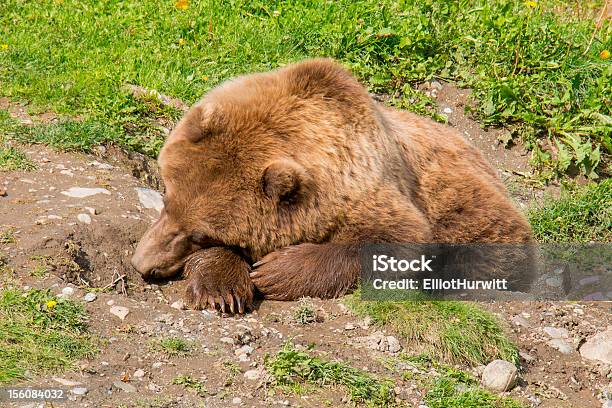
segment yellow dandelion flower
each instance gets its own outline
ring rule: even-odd
[[[181,46],[183,46],[185,44],[185,40],[182,38],[181,37],[178,41],[178,45]]]
[[[210,78],[206,75],[203,75],[202,78],[204,81],[208,81],[209,79]]]
[[[600,58],[604,60],[610,58],[611,52],[607,50],[603,50],[599,55]]]
[[[526,7],[529,8],[533,8],[537,7],[537,2],[535,1],[526,1],[525,4]]]
[[[50,300],[46,302],[47,309],[52,309],[57,305],[57,301],[53,300]]]
[[[188,1],[189,0],[179,0],[175,2],[175,7],[181,10],[187,10],[189,6]]]
[[[0,45],[0,48],[3,50],[7,50],[9,47],[9,45],[5,43],[4,43]]]

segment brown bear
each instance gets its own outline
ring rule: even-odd
[[[251,302],[255,288],[268,299],[288,300],[306,296],[326,298],[341,296],[355,285],[359,276],[358,252],[368,242],[459,243],[531,243],[531,228],[522,214],[513,206],[501,181],[482,155],[457,132],[434,121],[376,103],[362,85],[338,63],[324,58],[297,63],[277,70],[238,77],[215,88],[188,111],[166,141],[159,155],[159,164],[166,189],[164,211],[137,246],[131,263],[145,277],[169,277],[188,265],[187,301],[195,308],[218,305],[241,311]]]

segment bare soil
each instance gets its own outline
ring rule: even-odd
[[[134,187],[161,188],[155,162],[140,155],[126,153],[116,148],[101,148],[93,155],[58,152],[43,146],[21,146],[39,168],[31,172],[0,173],[0,187],[6,187],[7,195],[0,198],[0,228],[13,230],[17,243],[0,244],[0,249],[16,272],[14,282],[24,287],[49,288],[58,293],[68,285],[76,289],[71,297],[80,301],[89,288],[102,288],[94,301],[84,303],[90,315],[91,331],[102,339],[99,353],[91,360],[81,362],[75,370],[29,381],[26,385],[70,388],[56,379],[78,382],[89,391],[83,396],[71,395],[65,406],[86,407],[150,406],[162,407],[293,406],[311,407],[352,405],[341,389],[313,390],[301,396],[283,393],[268,386],[263,372],[253,380],[245,377],[244,372],[262,369],[265,354],[275,354],[289,338],[298,345],[314,345],[316,350],[331,359],[343,359],[355,367],[395,379],[400,398],[406,406],[417,407],[422,401],[424,389],[385,368],[380,359],[390,354],[368,348],[361,339],[378,330],[350,313],[338,300],[314,301],[318,321],[304,325],[293,318],[298,303],[261,301],[254,312],[237,317],[175,308],[182,295],[184,281],[144,282],[128,263],[135,244],[146,229],[158,216],[157,210],[142,208]],[[503,320],[509,336],[516,342],[524,356],[521,384],[509,393],[529,405],[544,407],[600,407],[601,394],[609,384],[610,368],[583,359],[576,350],[586,338],[611,326],[610,303],[528,302],[483,303]],[[446,85],[437,93],[440,110],[450,106],[449,122],[484,152],[507,183],[518,187],[512,189],[514,197],[523,205],[540,197],[543,192],[524,185],[514,171],[528,171],[527,155],[519,146],[508,151],[496,142],[501,130],[485,131],[463,112],[469,93]],[[185,357],[168,357],[153,347],[154,340],[169,336],[179,337],[192,342],[194,349]],[[548,345],[549,336],[541,329],[546,326],[563,327],[569,331],[574,351],[564,355]],[[187,375],[203,381],[206,391],[204,396],[171,382],[179,375]],[[108,192],[81,198],[69,197],[61,193],[72,187],[106,188]],[[130,311],[124,321],[110,313],[111,306],[125,306]],[[242,362],[237,350],[246,343],[255,350]],[[49,272],[42,277],[30,274],[42,261]],[[79,214],[88,214],[92,223],[86,224],[76,219]]]

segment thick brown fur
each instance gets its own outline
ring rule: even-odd
[[[469,144],[456,131],[425,118],[377,104],[351,74],[331,60],[319,59],[303,62],[270,72],[239,77],[211,91],[187,113],[168,138],[159,156],[159,162],[166,189],[164,216],[188,238],[190,245],[183,245],[171,255],[179,269],[189,253],[220,245],[239,251],[244,259],[254,263],[251,275],[253,283],[267,299],[295,299],[303,296],[332,297],[342,295],[356,283],[359,274],[358,255],[360,246],[368,242],[461,243],[531,243],[531,227],[511,202],[503,185],[478,150]],[[134,266],[144,275],[167,276],[175,271],[162,264],[156,265],[155,258],[168,251],[162,238],[142,240],[134,257]],[[195,304],[204,305],[210,295],[199,277],[189,283],[188,296]],[[148,236],[164,236],[163,225],[154,225]],[[219,280],[224,271],[213,271],[209,274]]]

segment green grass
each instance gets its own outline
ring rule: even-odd
[[[203,397],[207,395],[207,391],[203,381],[195,379],[188,375],[179,375],[172,380],[171,384],[177,385],[181,385],[185,388],[195,391],[197,395]]]
[[[375,324],[388,327],[397,333],[408,343],[407,347],[429,354],[442,361],[473,365],[486,364],[494,359],[499,358],[518,364],[519,360],[517,347],[505,336],[499,323],[495,316],[468,302],[448,301],[372,301],[360,300],[359,291],[345,298],[346,304],[360,316],[369,316]]]
[[[365,404],[369,406],[391,406],[394,400],[391,381],[381,380],[361,370],[352,367],[342,361],[327,361],[302,351],[296,350],[292,344],[288,343],[275,356],[266,358],[265,364],[268,371],[272,376],[277,386],[293,386],[301,384],[307,384],[319,386],[342,386],[346,388],[350,397],[351,401]]]
[[[150,344],[150,348],[154,351],[158,351],[163,353],[171,357],[183,357],[189,355],[193,351],[194,347],[194,343],[175,337],[168,337],[163,339],[153,340]]]
[[[535,238],[540,242],[546,243],[557,242],[565,243],[572,242],[612,242],[612,179],[606,179],[597,184],[593,183],[580,187],[567,187],[563,189],[560,197],[555,199],[549,198],[540,205],[532,208],[528,212],[528,217],[533,229]]]
[[[83,123],[54,125],[57,132],[81,133],[88,142],[113,142],[155,156],[163,137],[151,119],[176,118],[177,112],[164,112],[149,101],[137,101],[123,89],[125,84],[137,84],[193,103],[206,91],[223,80],[242,73],[270,69],[305,57],[324,56],[336,58],[351,68],[372,91],[391,94],[394,105],[435,116],[435,104],[413,87],[434,77],[474,88],[475,114],[484,125],[507,125],[534,151],[533,164],[553,174],[574,166],[590,177],[606,171],[606,158],[612,151],[610,101],[612,66],[601,51],[612,49],[611,23],[605,20],[589,45],[601,1],[581,2],[582,16],[577,18],[573,4],[560,0],[538,1],[535,9],[518,0],[466,1],[323,1],[189,1],[186,11],[175,7],[174,1],[62,0],[25,1],[7,0],[0,3],[0,53],[0,87],[4,96],[30,102],[32,112],[51,110],[73,117],[78,115]],[[93,128],[93,141],[80,127]],[[109,130],[99,133],[94,126]]]
[[[391,369],[403,371],[402,377],[406,380],[418,383],[425,391],[424,399],[428,407],[433,408],[520,408],[524,406],[511,398],[498,396],[486,390],[479,387],[478,382],[472,375],[451,366],[440,363],[427,354],[411,355],[402,354],[397,358],[388,361]],[[417,370],[406,370],[406,364],[416,369]]]
[[[25,379],[32,375],[47,373],[56,373],[64,369],[71,368],[76,360],[92,356],[96,351],[96,343],[87,332],[87,317],[83,307],[74,301],[63,299],[55,299],[48,291],[34,290],[27,292],[11,289],[0,290],[0,384]]]
[[[23,152],[17,148],[3,143],[0,137],[0,172],[22,170],[28,171],[36,168],[35,164]]]
[[[11,227],[3,227],[0,231],[0,244],[12,244],[16,243],[16,239],[14,233],[14,229]]]
[[[309,298],[303,298],[298,302],[298,306],[294,312],[294,320],[299,324],[304,325],[316,322],[316,312],[314,308],[314,304],[312,302]]]

